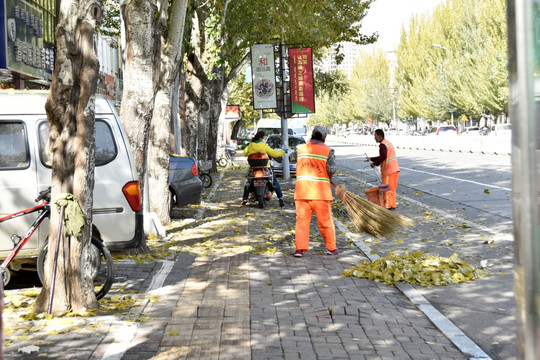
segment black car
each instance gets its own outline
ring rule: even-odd
[[[288,138],[289,158],[289,171],[291,176],[296,176],[296,162],[297,158],[296,153],[296,147],[301,144],[305,144],[306,142],[303,137],[299,136],[289,135]],[[267,143],[271,148],[276,149],[282,149],[282,139],[281,135],[277,135],[269,135],[267,139]],[[277,176],[282,176],[283,169],[282,168],[282,157],[276,159],[272,158],[271,161],[271,166]]]
[[[201,200],[201,195],[203,188],[201,180],[198,176],[198,170],[196,160],[192,157],[188,157],[172,155],[170,156],[169,171],[169,189],[171,194],[170,209],[175,205],[178,206],[184,206],[190,204],[198,204]]]

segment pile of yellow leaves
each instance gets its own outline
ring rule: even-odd
[[[386,256],[370,263],[366,262],[353,267],[343,272],[342,276],[355,276],[360,278],[364,278],[389,285],[392,285],[399,282],[422,285],[423,286],[439,286],[464,282],[468,282],[481,277],[485,276],[485,272],[476,268],[469,263],[459,258],[456,252],[447,258],[428,254],[418,251],[411,253],[407,252],[400,256],[395,250]]]

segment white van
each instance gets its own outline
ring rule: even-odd
[[[96,159],[93,216],[93,234],[103,240],[109,250],[121,250],[139,246],[144,236],[143,225],[143,213],[140,201],[140,190],[133,158],[126,134],[112,102],[104,96],[96,96],[95,106],[96,130]],[[11,91],[0,91],[0,217],[34,206],[38,192],[49,187],[51,180],[51,160],[46,148],[49,135],[49,126],[45,111],[47,91]],[[14,247],[10,238],[12,234],[23,235],[37,215],[30,214],[0,224],[0,259],[4,259]],[[12,270],[18,270],[28,264],[33,264],[48,235],[48,220],[46,220],[28,242],[12,263]],[[138,192],[139,196],[127,198],[123,193]]]
[[[257,126],[257,131],[265,131],[267,136],[269,135],[276,134],[281,134],[281,120],[279,119],[262,119],[258,121]],[[290,135],[294,135],[293,129],[291,127],[289,122],[288,125],[288,134]]]

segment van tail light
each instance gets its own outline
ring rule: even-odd
[[[194,163],[191,169],[192,170],[192,174],[195,176],[198,176],[198,172],[197,165],[198,164]]]
[[[456,127],[456,134],[459,135],[459,133]]]
[[[139,181],[131,181],[126,184],[122,189],[122,191],[131,208],[135,212],[141,212],[141,193]]]
[[[439,134],[440,129],[437,129],[436,135],[440,135]]]

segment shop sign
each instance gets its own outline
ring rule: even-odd
[[[7,41],[3,50],[5,57],[5,65],[7,69],[35,78],[51,81],[54,67],[54,54],[53,49],[43,43],[43,15],[41,10],[22,0],[6,0],[5,6],[5,21],[7,32]]]

